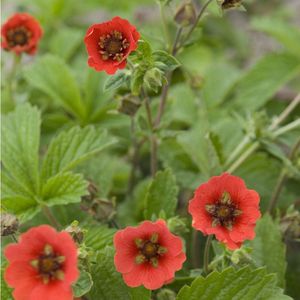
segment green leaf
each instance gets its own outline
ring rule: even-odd
[[[300,72],[300,59],[288,54],[283,53],[281,54],[270,54],[264,57],[241,78],[237,84],[235,90],[235,95],[234,102],[240,107],[247,107],[247,111],[255,111],[261,107],[285,84]]]
[[[67,131],[62,132],[55,138],[51,142],[43,163],[42,170],[42,177],[44,181],[58,173],[67,171],[73,168],[83,161],[107,147],[115,142],[115,140],[107,135],[106,131],[100,131],[95,129],[94,127],[89,126],[82,129],[78,127],[74,127]]]
[[[265,269],[263,268],[252,270],[248,267],[239,270],[235,270],[231,266],[220,273],[216,271],[209,274],[206,278],[202,277],[198,277],[192,282],[191,286],[184,286],[179,292],[176,299],[179,300],[205,300],[209,299],[218,300],[231,300],[235,299],[252,300],[287,300],[291,298],[282,294],[282,290],[276,286],[276,274],[267,274]]]
[[[285,48],[298,57],[300,54],[300,31],[298,27],[292,26],[286,22],[273,18],[269,18],[263,17],[265,18],[256,18],[251,22],[253,27],[258,30],[262,31],[270,35],[286,47]]]
[[[165,171],[159,171],[155,176],[152,182],[149,187],[148,191],[145,197],[145,211],[144,213],[145,219],[150,219],[154,215],[158,216],[162,210],[165,211],[167,217],[173,216],[175,212],[177,204],[178,187],[176,184],[176,180],[170,169],[166,169]]]
[[[255,239],[250,242],[253,248],[253,251],[251,255],[256,262],[260,266],[265,266],[269,273],[276,273],[278,278],[278,283],[280,287],[285,287],[285,273],[287,265],[285,258],[286,253],[286,249],[285,245],[282,241],[282,237],[279,229],[279,225],[273,221],[270,215],[266,213],[257,223],[255,231],[256,231],[256,235]]]
[[[80,276],[76,283],[72,286],[74,297],[80,297],[86,294],[91,290],[93,283],[92,279],[91,274],[85,271],[81,271],[80,274]]]
[[[155,61],[155,62],[162,63],[162,64],[155,65],[158,67],[162,70],[165,71],[172,71],[179,67],[181,65],[179,61],[173,56],[164,51],[160,50],[158,50],[153,52],[153,57]]]
[[[16,186],[19,186],[18,191],[23,190],[22,195],[26,190],[26,195],[38,193],[39,187],[39,160],[38,155],[40,136],[40,112],[34,107],[27,104],[17,106],[15,111],[3,117],[2,136],[2,162],[9,175],[10,180],[6,181],[10,186],[10,190],[14,190],[14,182],[16,182]]]
[[[94,226],[96,227],[89,228],[85,236],[84,242],[87,247],[91,247],[92,248],[96,251],[101,250],[107,246],[112,246],[113,244],[113,236],[117,230],[109,228],[105,226]]]
[[[130,76],[128,73],[129,72],[122,71],[124,72],[120,71],[118,73],[114,75],[109,77],[107,81],[105,82],[104,87],[104,92],[116,89],[120,87],[128,81]]]
[[[62,172],[64,173],[59,173],[53,177],[49,178],[43,186],[42,191],[42,198],[45,203],[49,206],[63,204],[76,203],[81,201],[81,196],[86,195],[87,183],[83,178],[81,174],[76,174],[69,172]]]
[[[54,35],[53,36],[50,42],[50,52],[62,58],[67,61],[68,60],[73,56],[78,48],[82,42],[82,38],[83,34],[82,30],[75,29],[71,27],[60,27],[60,30]]]
[[[122,278],[120,273],[115,270],[114,261],[114,253],[113,248],[107,247],[98,253],[95,259],[95,263],[92,267],[91,273],[93,280],[94,284],[89,294],[90,298],[93,299],[112,300],[110,299],[119,300],[150,300],[150,291],[142,287],[136,288],[130,288],[125,285]]]
[[[144,40],[139,40],[138,45],[138,49],[137,47],[136,53],[137,57],[144,62],[151,62],[152,60],[152,49],[150,43]]]
[[[66,64],[58,57],[51,55],[47,55],[37,60],[33,65],[28,66],[24,71],[24,75],[29,84],[45,93],[54,101],[59,101],[65,108],[67,110],[81,120],[85,120],[86,116],[86,110],[81,98],[80,91],[74,77]]]
[[[212,64],[206,74],[202,91],[203,95],[203,99],[208,107],[214,107],[220,105],[225,99],[225,97],[229,90],[238,78],[239,74],[238,70],[231,65],[223,64],[217,63],[219,64]]]

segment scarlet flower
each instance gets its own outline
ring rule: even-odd
[[[188,209],[193,218],[192,225],[195,229],[202,231],[205,235],[214,234],[218,240],[226,244],[229,249],[233,250],[239,248],[244,240],[248,239],[250,240],[255,237],[255,224],[257,220],[261,215],[259,209],[259,196],[256,191],[247,189],[246,185],[241,178],[225,173],[220,176],[214,176],[207,182],[199,186],[195,191],[194,198],[190,200]]]
[[[20,236],[20,241],[16,244],[10,244],[5,248],[4,253],[9,263],[4,275],[4,278],[8,285],[14,288],[13,297],[17,300],[38,300],[42,299],[53,300],[73,300],[71,284],[77,280],[79,273],[77,267],[77,251],[76,246],[71,237],[67,232],[57,232],[51,227],[47,225],[42,225],[37,227],[32,228]]]
[[[167,227],[165,221],[159,220],[155,222],[145,221],[136,227],[127,227],[117,232],[114,237],[114,243],[116,250],[114,260],[117,271],[121,273],[126,284],[131,287],[136,287],[142,285],[148,289],[152,290],[160,288],[163,285],[171,282],[174,278],[175,271],[180,270],[186,258],[183,248],[183,244],[180,238],[172,234]]]
[[[35,18],[30,15],[26,13],[17,13],[12,16],[2,25],[1,32],[2,41],[1,42],[1,47],[8,51],[13,51],[18,55],[25,52],[31,55],[35,54],[37,47],[39,41],[43,34],[42,27],[41,29],[39,22]]]
[[[84,41],[89,55],[88,62],[89,66],[98,71],[104,71],[108,74],[114,74],[119,69],[125,68],[128,55],[137,48],[137,43],[140,36],[135,27],[131,25],[128,21],[119,17],[115,17],[110,21],[93,25],[88,28]]]

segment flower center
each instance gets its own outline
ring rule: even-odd
[[[10,47],[18,46],[22,46],[26,45],[29,41],[29,40],[32,35],[32,34],[26,27],[22,26],[21,26],[19,27],[18,27],[8,30],[7,35],[7,40]]]
[[[109,60],[109,59],[120,62],[123,58],[125,54],[126,50],[129,46],[129,43],[125,37],[123,37],[122,33],[114,29],[111,33],[101,36],[99,40],[100,53],[102,57],[103,60]]]
[[[48,284],[50,280],[63,280],[64,278],[64,273],[62,270],[63,262],[65,261],[65,257],[64,256],[60,256],[55,253],[52,246],[48,244],[46,244],[43,251],[40,256],[36,259],[31,261],[31,266],[35,268],[38,272],[44,284]]]
[[[238,209],[236,205],[232,200],[229,193],[225,191],[222,195],[221,199],[219,199],[219,201],[214,204],[209,204],[205,206],[207,212],[211,215],[212,219],[212,226],[216,226],[219,225],[223,226],[232,231],[232,227],[235,222],[237,217],[242,214],[242,211]]]
[[[137,247],[139,252],[134,261],[138,264],[146,263],[150,263],[153,267],[157,267],[159,262],[159,258],[167,252],[167,249],[159,244],[158,241],[158,235],[159,234],[156,233],[152,234],[149,240],[137,239],[136,238],[135,243]]]

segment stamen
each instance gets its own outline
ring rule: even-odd
[[[111,33],[101,36],[98,43],[100,49],[99,52],[101,55],[102,59],[106,61],[107,60],[111,59],[111,60],[120,62],[123,60],[126,50],[129,46],[129,43],[125,37],[123,37],[122,33],[114,29]]]

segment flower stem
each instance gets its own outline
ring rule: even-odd
[[[283,168],[279,176],[276,184],[275,189],[273,193],[268,207],[267,212],[272,213],[274,209],[275,208],[281,192],[285,182],[287,175],[287,170],[284,168]],[[294,158],[295,158],[300,147],[300,139],[299,139],[294,146],[293,146],[289,155],[289,158],[292,162]]]
[[[44,205],[42,207],[42,211],[49,221],[53,227],[57,228],[55,229],[60,229],[61,226],[57,219],[55,217],[52,213],[48,206]]]
[[[149,99],[145,92],[146,91],[142,91],[143,96],[144,94],[144,99],[147,116],[148,121],[151,132],[150,140],[151,148],[151,158],[150,165],[151,173],[152,177],[154,177],[156,173],[157,169],[157,163],[158,165],[157,158],[157,141],[155,133],[155,129],[153,125],[153,121],[151,109]]]
[[[18,243],[18,241],[15,235],[16,234],[12,234],[10,235],[12,239],[15,243]]]
[[[277,128],[289,115],[297,106],[300,102],[300,93],[297,94],[297,95],[290,103],[286,108],[279,116],[278,118],[274,120],[274,121],[269,128],[271,130],[273,130]]]
[[[294,121],[278,129],[277,128],[288,116],[297,106],[300,102],[300,92],[290,103],[285,109],[271,125],[268,129],[273,132],[274,136],[276,137],[289,131],[300,126],[300,119]],[[245,160],[259,148],[259,142],[255,141],[239,158],[228,167],[227,172],[231,173],[235,171]],[[227,163],[229,163],[234,160],[236,157],[248,143],[249,139],[248,137],[245,137],[233,153]]]
[[[134,116],[131,116],[131,124],[130,129],[131,133],[131,137],[133,148],[133,153],[131,159],[131,171],[129,179],[127,195],[131,194],[132,191],[135,183],[136,172],[137,166],[138,168],[139,154],[139,146],[136,139],[135,132],[135,121]]]
[[[204,253],[204,262],[203,264],[204,272],[207,276],[209,273],[209,267],[208,269],[209,263],[209,256],[210,248],[212,240],[213,235],[209,235],[206,240],[205,248]]]
[[[15,88],[14,83],[15,78],[18,67],[20,65],[21,59],[21,55],[18,55],[14,54],[13,58],[13,62],[11,70],[7,78],[7,82],[8,94],[9,98],[14,105],[14,100],[13,96],[14,88]]]

